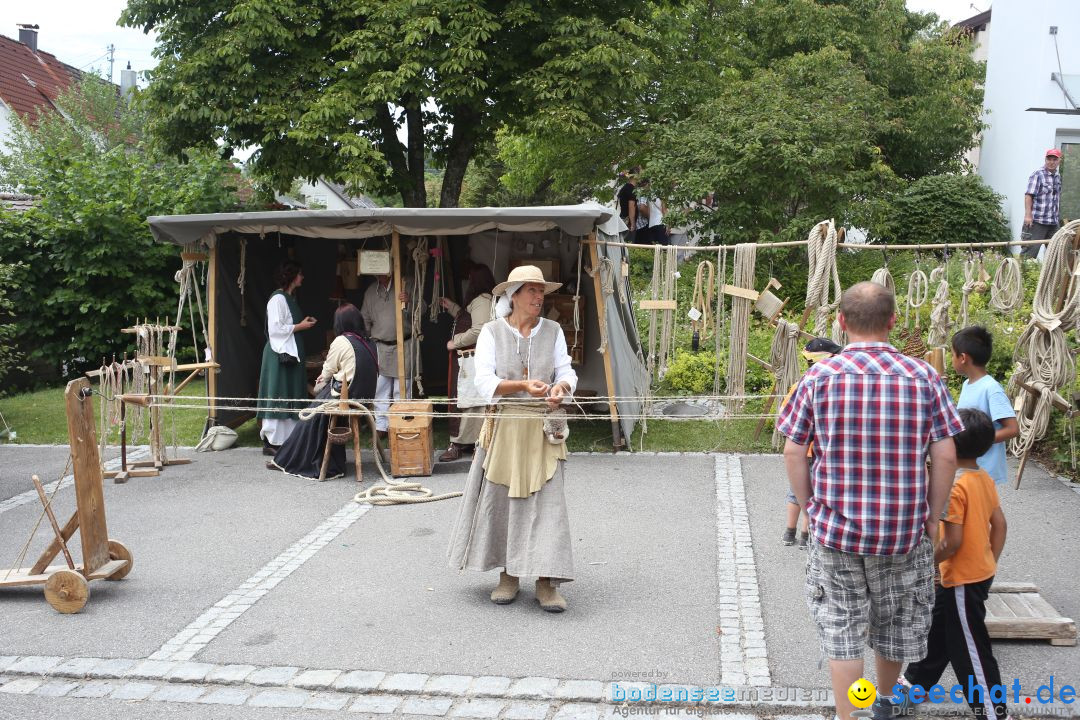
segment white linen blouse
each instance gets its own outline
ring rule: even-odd
[[[502,398],[495,393],[499,383],[506,379],[496,376],[496,355],[495,342],[488,322],[481,330],[476,343],[474,355],[475,383],[479,395],[489,404],[495,404]],[[564,335],[560,327],[553,348],[554,383],[565,382],[570,388],[570,397],[575,392],[577,383],[577,376],[571,366],[572,360],[568,353]],[[506,323],[514,334],[524,340],[529,340],[504,318],[491,321]],[[542,323],[552,323],[553,321],[539,317],[540,323],[534,327],[530,336],[538,332]]]
[[[267,306],[267,327],[269,342],[272,351],[276,353],[285,352],[300,360],[293,330],[294,324],[291,311],[284,295],[276,292],[270,299]]]

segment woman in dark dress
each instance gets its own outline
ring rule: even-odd
[[[369,400],[374,397],[378,371],[376,351],[367,333],[359,310],[353,304],[344,304],[335,312],[333,328],[337,336],[330,346],[322,371],[316,384],[316,396],[312,408],[339,397],[342,379],[348,381],[349,397]],[[318,478],[324,454],[330,415],[319,413],[306,420],[301,420],[290,436],[267,466],[290,474],[310,478]],[[327,478],[343,477],[346,460],[345,445],[332,445],[327,472]]]

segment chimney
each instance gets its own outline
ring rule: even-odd
[[[126,69],[122,70],[120,80],[121,96],[127,99],[131,96],[136,88],[137,76],[137,72],[131,69],[131,63],[128,61]]]
[[[38,33],[39,25],[35,24],[18,24],[19,30],[19,42],[29,47],[32,51],[37,52],[38,46]]]

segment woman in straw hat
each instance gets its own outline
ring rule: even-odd
[[[545,295],[560,289],[560,282],[546,282],[538,267],[522,266],[512,270],[507,281],[495,286],[496,319],[484,325],[477,340],[475,354],[475,382],[478,392],[493,407],[481,432],[466,484],[463,500],[447,552],[451,567],[482,571],[502,568],[499,583],[491,594],[492,603],[509,604],[517,597],[520,576],[536,577],[536,597],[544,611],[561,612],[567,607],[557,585],[573,579],[572,551],[564,489],[565,438],[553,442],[544,431],[544,417],[573,393],[577,382],[560,325],[541,317]]]

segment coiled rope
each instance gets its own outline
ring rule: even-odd
[[[1003,259],[996,271],[990,287],[990,306],[995,310],[1002,313],[1009,313],[1019,309],[1023,300],[1022,272],[1020,262],[1015,258],[1010,256]]]
[[[935,268],[931,271],[929,280],[931,284],[937,283],[931,311],[929,335],[927,342],[932,347],[942,346],[948,344],[950,326],[949,313],[951,304],[947,274],[944,266]]]
[[[710,260],[700,261],[697,266],[691,303],[691,308],[697,310],[700,315],[698,319],[692,321],[692,331],[700,331],[700,340],[709,337],[713,326],[713,315],[712,305],[715,282],[715,266]]]
[[[807,244],[809,268],[805,308],[809,311],[816,310],[815,325],[815,335],[824,336],[829,326],[829,316],[837,309],[842,291],[836,261],[837,241],[837,232],[833,221],[829,220],[816,224],[808,235]]]
[[[776,375],[776,387],[782,391],[797,383],[802,374],[799,346],[801,333],[797,324],[778,318],[776,327],[770,351],[770,362]],[[779,449],[783,442],[783,438],[774,427],[772,442],[774,448]],[[777,403],[777,410],[781,409]]]
[[[929,281],[926,274],[917,266],[909,276],[906,296],[905,327],[909,327],[911,311],[915,309],[915,327],[918,328],[920,324],[918,310],[927,301],[929,290]]]

